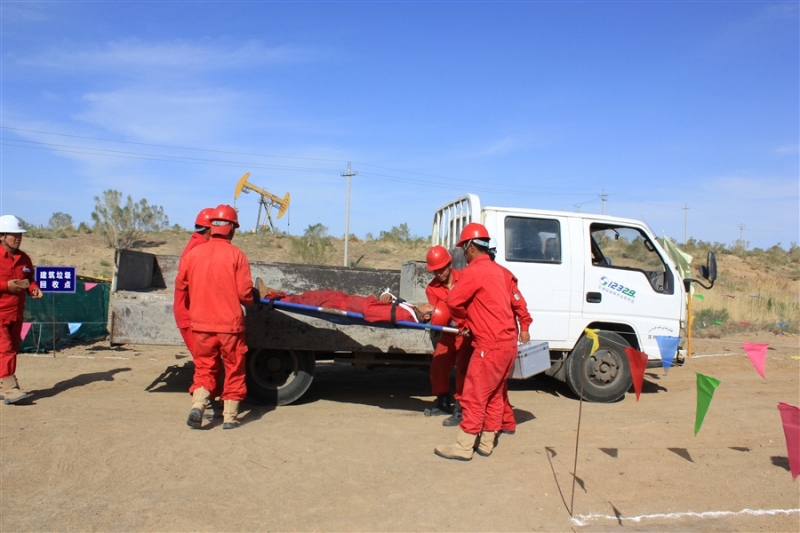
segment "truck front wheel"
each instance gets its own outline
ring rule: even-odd
[[[625,352],[625,348],[631,346],[621,336],[613,332],[605,331],[598,331],[599,349],[589,356],[592,346],[592,341],[586,337],[582,337],[568,357],[566,364],[566,381],[573,392],[580,397],[582,389],[584,400],[596,402],[613,402],[622,398],[631,386],[632,382],[628,358]]]
[[[248,394],[257,400],[272,405],[285,405],[290,404],[300,398],[308,389],[313,379],[315,368],[315,357],[313,352],[286,350],[254,349],[247,353],[246,371]]]

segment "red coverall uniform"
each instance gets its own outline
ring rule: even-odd
[[[477,257],[465,268],[459,280],[452,288],[446,302],[454,318],[468,327],[472,334],[473,354],[468,367],[462,396],[460,402],[463,408],[463,418],[460,428],[468,434],[478,434],[484,431],[501,431],[505,406],[503,389],[517,353],[517,327],[510,301],[506,276],[501,268],[486,254]]]
[[[191,300],[190,314],[195,352],[195,369],[194,380],[189,392],[202,387],[210,392],[216,388],[216,374],[214,370],[221,356],[225,371],[222,400],[242,401],[246,395],[245,372],[245,357],[247,350],[245,339],[245,318],[241,306],[253,305],[252,283],[249,263],[245,254],[226,239],[212,236],[206,244],[195,248],[188,253],[181,262],[175,284],[177,291],[189,291]]]
[[[194,343],[192,338],[191,321],[189,310],[189,295],[188,291],[180,291],[176,290],[174,294],[173,313],[175,318],[176,324],[188,350],[194,357]],[[194,232],[183,251],[180,257],[181,262],[190,250],[207,242],[205,236],[199,233]]]
[[[34,270],[31,260],[28,255],[21,251],[13,254],[2,248],[0,258],[0,378],[15,375],[16,371],[17,354],[21,340],[21,333],[26,293],[31,295],[38,286],[34,281]],[[31,284],[27,290],[13,293],[8,291],[8,282],[13,279],[21,280],[26,278]]]
[[[528,311],[526,301],[517,287],[518,280],[513,273],[501,265],[498,265],[503,271],[510,296],[512,309],[517,322],[519,331],[527,333],[533,320]],[[507,381],[504,381],[503,394],[505,404],[502,423],[502,430],[507,431],[515,431],[516,425],[513,410],[508,398],[508,390]]]
[[[364,318],[367,322],[391,322],[391,309],[393,304],[389,302],[381,302],[373,295],[367,297],[348,294],[340,291],[324,290],[312,290],[296,295],[283,296],[281,300],[285,302],[350,311],[363,314]],[[403,321],[418,322],[414,313],[397,304],[395,312],[395,321]]]
[[[462,392],[470,355],[472,348],[469,339],[462,336],[442,333],[432,355],[430,370],[430,378],[433,395],[441,395],[450,393],[450,373],[454,365],[457,365],[455,399],[460,399]],[[440,301],[446,301],[451,288],[444,284],[435,276],[426,288],[426,295],[429,303],[434,306]],[[454,284],[460,278],[462,271],[451,269]]]

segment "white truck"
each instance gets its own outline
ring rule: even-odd
[[[575,393],[590,401],[609,402],[619,400],[632,385],[625,347],[630,346],[648,354],[650,366],[661,365],[656,336],[684,336],[686,331],[686,296],[691,280],[684,280],[647,225],[634,220],[581,213],[481,206],[478,196],[468,195],[442,206],[434,215],[431,245],[441,244],[452,251],[456,269],[465,266],[463,254],[456,244],[462,228],[471,221],[485,224],[496,246],[496,261],[515,273],[534,321],[530,331],[533,342],[549,342],[551,366],[545,373],[566,382]],[[311,385],[317,360],[333,360],[368,366],[408,364],[427,365],[438,337],[436,333],[388,327],[343,324],[257,305],[247,309],[248,392],[262,401],[283,405],[299,399]],[[183,344],[172,319],[172,285],[177,269],[178,257],[121,250],[117,252],[109,308],[109,327],[111,344]],[[406,261],[400,271],[257,262],[251,262],[252,275],[261,277],[267,285],[291,293],[322,288],[340,290],[353,294],[369,294],[387,287],[408,301],[425,301],[425,288],[431,277],[422,261]],[[599,329],[600,348],[590,356],[584,328]],[[707,266],[701,267],[701,274],[712,286],[717,274],[714,254],[709,254]]]
[[[584,399],[603,402],[617,401],[631,386],[630,369],[624,347],[632,347],[648,354],[648,366],[661,366],[661,356],[655,336],[686,336],[688,283],[700,281],[682,279],[678,270],[647,225],[635,220],[584,213],[481,206],[478,196],[468,194],[439,209],[434,217],[432,243],[454,248],[463,227],[470,222],[479,222],[486,226],[496,245],[496,261],[514,273],[534,321],[530,330],[532,342],[549,342],[552,367],[545,373],[566,382],[576,394],[580,394],[582,373]],[[585,328],[598,329],[600,348],[589,357]],[[712,286],[716,276],[716,258],[711,252],[701,274]],[[686,357],[682,347],[676,360]]]

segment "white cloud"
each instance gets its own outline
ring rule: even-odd
[[[776,155],[783,156],[788,155],[792,156],[796,156],[800,151],[800,145],[796,144],[792,144],[788,145],[785,145],[777,147],[773,150]]]
[[[800,191],[800,185],[796,178],[791,179],[776,177],[753,177],[727,176],[713,179],[706,182],[703,186],[706,196],[714,196],[724,200],[729,199],[744,200],[748,202],[782,200],[788,198],[797,198]]]
[[[542,140],[533,134],[525,134],[511,134],[495,139],[484,141],[479,144],[466,148],[462,148],[454,155],[459,158],[463,157],[482,158],[506,155],[513,152],[543,145]]]
[[[16,61],[21,65],[58,70],[70,73],[80,74],[89,71],[114,72],[128,74],[157,71],[162,72],[212,72],[222,70],[249,68],[261,65],[271,65],[314,61],[321,56],[316,49],[286,45],[268,47],[256,40],[237,45],[191,42],[178,40],[150,43],[137,40],[126,40],[108,43],[104,46],[87,49],[54,48],[38,55],[21,57]]]
[[[34,22],[38,23],[49,19],[49,17],[44,14],[41,5],[26,3],[16,3],[4,2],[0,4],[0,14],[5,24],[16,22]]]
[[[84,99],[89,108],[73,116],[78,120],[102,127],[106,131],[123,134],[137,139],[145,139],[151,142],[178,142],[185,144],[207,139],[234,128],[237,118],[243,118],[242,100],[247,98],[234,91],[223,89],[207,89],[166,91],[130,87],[111,92],[87,94]]]

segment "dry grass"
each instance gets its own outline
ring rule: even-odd
[[[718,281],[710,291],[698,287],[697,294],[703,295],[704,301],[694,297],[692,302],[695,332],[714,336],[754,329],[797,334],[800,330],[800,281],[792,273],[791,264],[782,269],[765,269],[757,258],[745,258],[725,254],[718,256]]]
[[[705,300],[693,298],[694,329],[698,336],[715,336],[753,329],[792,333],[800,333],[800,258],[797,252],[781,255],[768,250],[762,253],[752,252],[743,257],[727,253],[717,253],[718,281],[712,290],[697,289]],[[100,237],[94,234],[40,230],[24,238],[22,248],[32,257],[34,264],[75,265],[79,274],[94,277],[111,278],[115,251],[105,246]],[[380,268],[399,269],[403,261],[424,259],[428,246],[426,242],[417,240],[405,241],[393,239],[373,240],[356,239],[349,242],[349,262],[360,268]],[[280,262],[298,262],[296,248],[291,245],[298,237],[287,235],[253,234],[237,234],[234,241],[252,260]],[[158,233],[148,233],[136,248],[152,253],[180,255],[190,235],[189,231],[166,231]],[[325,256],[325,265],[343,265],[344,243],[342,239],[330,238],[330,250]],[[705,253],[691,251],[695,257],[694,268],[704,261]]]

